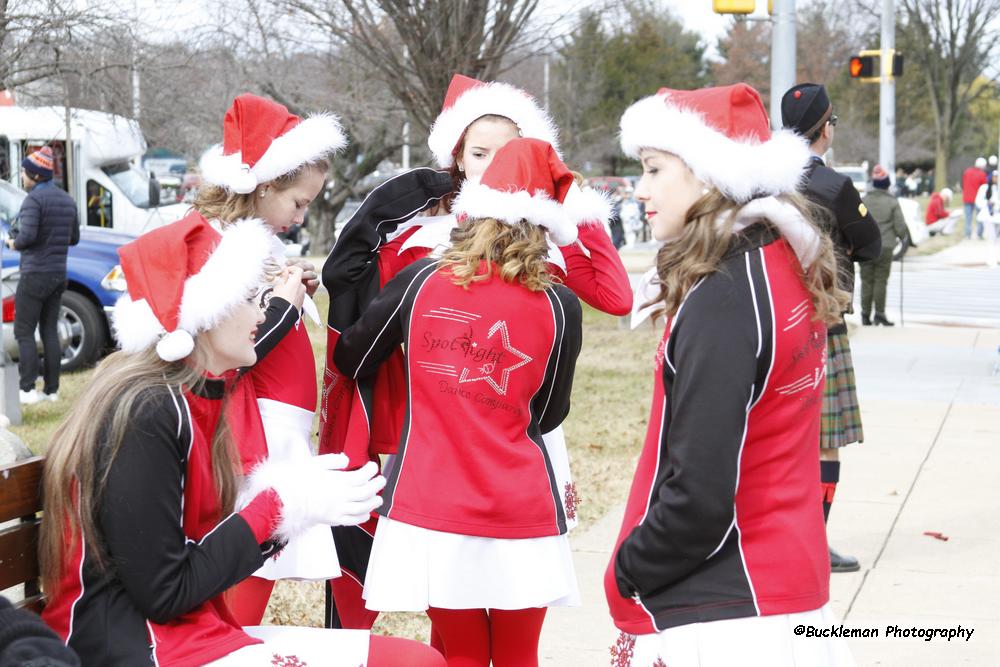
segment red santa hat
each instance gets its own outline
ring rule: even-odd
[[[439,166],[445,169],[453,166],[459,145],[468,127],[483,115],[497,115],[510,119],[519,129],[522,137],[539,139],[551,144],[558,155],[557,129],[549,115],[525,92],[508,84],[497,82],[484,82],[455,73],[450,83],[441,111],[434,123],[428,138],[428,145]]]
[[[192,213],[180,221],[151,231],[118,250],[129,293],[118,299],[113,314],[113,325],[119,346],[125,352],[138,353],[155,344],[158,355],[167,362],[183,359],[193,351],[194,336],[219,324],[261,284],[270,251],[271,234],[259,220],[241,220],[218,233],[200,214]]]
[[[539,139],[519,138],[511,141],[499,149],[478,183],[467,179],[453,202],[452,209],[460,220],[467,218],[493,218],[509,224],[516,224],[522,220],[544,227],[556,245],[563,246],[573,243],[577,237],[577,225],[607,220],[611,209],[608,199],[595,190],[584,191],[576,186],[573,175],[548,143]]]
[[[650,148],[668,152],[682,159],[700,180],[715,187],[732,200],[741,203],[762,195],[773,195],[795,191],[803,180],[810,153],[805,140],[790,130],[770,131],[767,113],[756,90],[744,83],[686,91],[663,88],[656,94],[636,102],[626,110],[620,121],[622,150],[631,157],[638,158],[641,149]]]
[[[251,193],[259,184],[266,183],[337,151],[347,143],[338,119],[330,113],[313,115],[303,120],[278,103],[252,94],[242,94],[236,98],[224,117],[223,143],[210,148],[200,161],[201,176],[205,182],[224,187],[236,193]]]

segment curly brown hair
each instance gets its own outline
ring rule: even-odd
[[[733,201],[714,188],[710,188],[687,212],[681,234],[677,239],[664,244],[659,250],[655,262],[660,293],[647,306],[662,302],[663,310],[656,314],[675,315],[685,297],[697,281],[717,270],[722,259],[734,242],[733,225],[743,205]],[[817,318],[830,325],[839,322],[850,300],[849,294],[838,287],[838,270],[832,242],[827,234],[823,233],[816,221],[824,215],[823,211],[799,194],[779,194],[778,199],[795,207],[816,231],[820,239],[820,247],[815,260],[802,274],[803,284],[811,294]]]
[[[453,275],[453,282],[468,289],[470,284],[488,279],[493,273],[494,264],[501,279],[507,282],[520,284],[533,291],[541,291],[552,285],[553,279],[547,266],[548,245],[544,229],[523,220],[515,224],[507,224],[491,217],[466,221],[451,232],[452,245],[442,257],[441,264]],[[481,271],[481,263],[484,259],[489,263],[485,272]]]

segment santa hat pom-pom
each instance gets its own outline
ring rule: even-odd
[[[162,336],[156,346],[156,350],[159,357],[165,361],[170,362],[181,360],[191,354],[194,348],[194,340],[190,333],[182,329],[179,329]]]
[[[574,243],[578,237],[578,232],[577,225],[567,218],[566,220],[558,222],[545,224],[549,236],[556,246],[563,247]]]
[[[258,182],[256,176],[249,168],[244,165],[239,170],[232,173],[227,184],[229,189],[234,192],[241,194],[247,194],[252,192],[257,188]]]

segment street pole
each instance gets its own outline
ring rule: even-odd
[[[796,84],[796,45],[795,0],[773,0],[773,30],[771,60],[771,122],[773,129],[782,127],[780,104],[783,94]]]
[[[410,125],[409,120],[406,120],[403,125],[402,136],[402,140],[403,144],[402,149],[402,170],[410,170]]]
[[[549,111],[549,93],[550,71],[550,60],[549,55],[547,52],[544,57],[543,76],[543,87],[544,91],[543,100],[545,110]]]
[[[895,83],[892,73],[895,40],[894,0],[883,0],[881,31],[880,63],[881,67],[880,85],[879,158],[880,163],[893,180],[895,179]]]

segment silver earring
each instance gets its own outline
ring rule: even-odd
[[[265,190],[261,190],[259,194],[260,197],[262,198],[266,196],[266,192]]]

